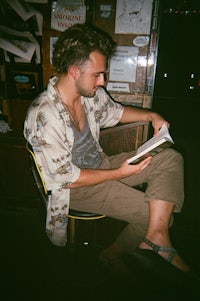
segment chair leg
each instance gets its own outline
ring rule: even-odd
[[[75,242],[75,237],[76,231],[75,226],[76,226],[75,224],[76,222],[74,218],[69,218],[69,224],[70,236],[69,240],[70,244],[74,244]]]

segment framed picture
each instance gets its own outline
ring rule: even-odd
[[[39,78],[39,72],[37,71],[17,70],[13,69],[15,70],[9,70],[8,75],[9,80],[8,89],[8,96],[12,98],[26,98],[30,99],[35,97],[39,93],[41,88],[39,83],[41,82]]]

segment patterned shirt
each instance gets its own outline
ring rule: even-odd
[[[67,227],[70,197],[70,189],[66,188],[66,185],[75,182],[78,178],[80,174],[80,168],[73,164],[72,159],[72,151],[74,140],[73,130],[71,126],[70,117],[67,111],[58,96],[54,87],[57,81],[57,77],[54,77],[49,80],[48,88],[38,96],[32,103],[28,110],[24,126],[24,136],[32,146],[35,155],[43,178],[48,191],[51,191],[47,206],[46,230],[49,238],[55,245],[64,246],[67,241]],[[81,101],[84,108],[92,135],[95,141],[97,150],[101,152],[103,151],[99,143],[100,128],[110,127],[116,125],[121,118],[123,111],[123,106],[110,98],[103,88],[99,88],[94,97],[89,98],[85,97],[81,97]]]

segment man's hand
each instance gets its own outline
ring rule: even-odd
[[[169,128],[170,125],[163,117],[156,113],[152,113],[151,116],[151,122],[154,129],[154,135],[155,137],[158,133],[160,129],[163,125],[163,124],[167,124],[165,125]]]
[[[122,178],[130,176],[134,174],[138,174],[139,173],[148,166],[151,161],[152,157],[150,156],[148,157],[136,164],[132,164],[128,163],[128,160],[127,160],[121,165],[119,169],[120,173],[120,178]]]

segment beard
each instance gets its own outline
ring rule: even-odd
[[[80,89],[78,92],[81,96],[90,98],[95,96],[96,95],[96,91],[87,91],[84,89]]]
[[[76,89],[78,94],[84,97],[88,97],[89,98],[94,97],[96,95],[96,91],[98,88],[99,87],[95,87],[95,88],[90,90],[85,88],[81,85],[76,85]]]

